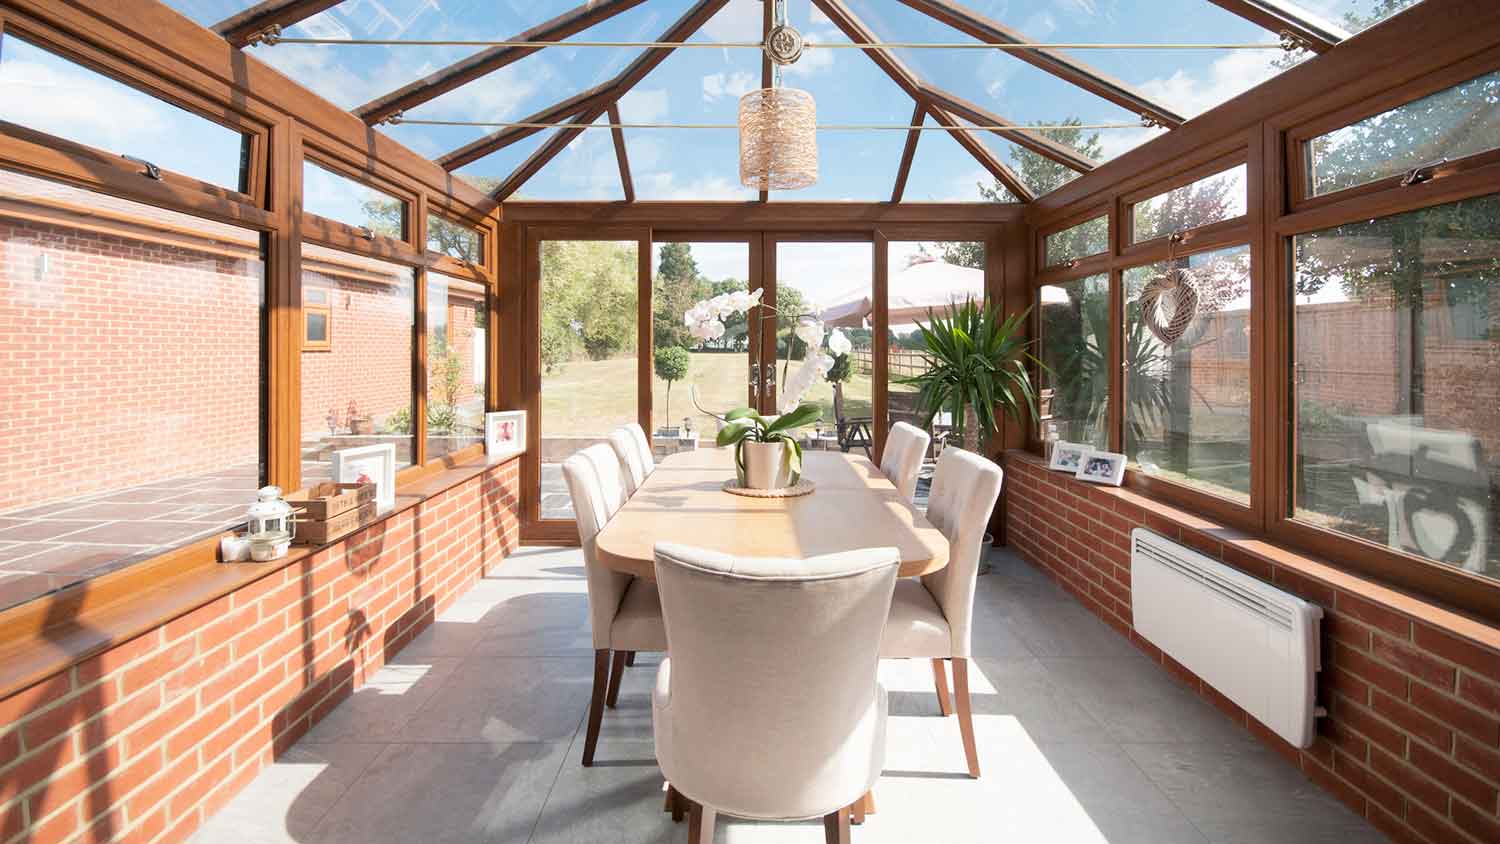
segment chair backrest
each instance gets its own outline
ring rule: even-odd
[[[608,437],[609,443],[623,469],[623,477],[627,496],[634,494],[644,482],[647,474],[634,435],[624,426],[611,432]]]
[[[610,628],[631,579],[629,575],[612,570],[598,562],[594,542],[597,535],[621,507],[625,499],[620,460],[609,445],[596,444],[574,454],[563,463],[562,472],[570,492],[584,556],[593,641],[596,649],[609,648]]]
[[[921,466],[931,441],[931,434],[905,422],[898,422],[889,430],[880,464],[881,470],[896,486],[903,499],[910,503],[914,500],[916,486]]]
[[[974,595],[980,557],[988,550],[983,540],[1003,481],[1003,471],[992,462],[973,453],[954,447],[945,448],[936,467],[929,496],[927,518],[950,541],[949,561],[946,567],[935,573],[923,576],[923,583],[939,604],[950,627],[953,640],[953,656],[966,658],[970,655]]]
[[[663,772],[684,794],[730,815],[754,818],[803,818],[827,814],[863,795],[884,763],[884,696],[876,680],[879,642],[889,610],[900,558],[897,548],[867,549],[800,560],[734,557],[662,542],[656,546],[656,571],[668,642],[671,746],[691,751],[663,755]]]
[[[654,471],[655,467],[654,455],[651,443],[640,424],[636,423],[630,423],[623,427],[628,432],[635,442],[643,472],[643,477],[648,476]]]

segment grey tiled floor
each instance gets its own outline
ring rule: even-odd
[[[686,842],[687,830],[662,813],[662,779],[653,759],[649,699],[656,658],[643,656],[627,673],[618,708],[605,714],[596,768],[579,765],[591,667],[584,571],[577,550],[525,549],[475,587],[370,683],[339,707],[199,831],[194,842],[410,844],[524,842]],[[993,572],[979,581],[972,687],[983,779],[967,779],[956,719],[939,717],[928,665],[922,661],[889,661],[880,668],[893,711],[885,774],[875,789],[877,811],[853,836],[863,842],[1223,842],[1227,844],[1356,843],[1382,840],[1373,829],[1143,657],[1039,574],[1008,554],[995,554]],[[719,842],[822,842],[819,825],[724,822]]]

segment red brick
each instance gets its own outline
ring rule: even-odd
[[[1460,639],[1419,622],[1414,629],[1414,640],[1416,645],[1445,659],[1455,662],[1492,680],[1500,681],[1500,654],[1477,645]]]
[[[1372,653],[1381,660],[1415,677],[1445,690],[1453,691],[1456,680],[1456,670],[1428,653],[1378,633],[1372,637]]]
[[[1466,671],[1459,674],[1459,697],[1468,703],[1491,713],[1500,714],[1500,684],[1494,684],[1480,679]]]
[[[1438,719],[1462,733],[1469,735],[1490,746],[1500,745],[1500,719],[1479,711],[1418,683],[1413,683],[1411,704],[1425,713]]]
[[[1333,662],[1338,668],[1348,671],[1399,699],[1406,699],[1408,692],[1408,680],[1401,672],[1344,645],[1340,644],[1335,646]]]
[[[1277,567],[1274,571],[1274,580],[1275,584],[1305,599],[1327,608],[1334,603],[1334,592],[1333,588],[1325,584],[1318,582],[1285,568]]]
[[[1423,740],[1445,752],[1451,750],[1453,742],[1453,732],[1449,727],[1405,703],[1377,690],[1372,690],[1372,705],[1375,712],[1396,724],[1413,737]]]
[[[1500,820],[1492,813],[1483,813],[1456,799],[1452,806],[1452,818],[1457,825],[1482,842],[1492,842],[1500,841]]]
[[[1460,735],[1456,737],[1455,759],[1493,784],[1500,785],[1500,751],[1482,746],[1466,736]]]
[[[1336,597],[1335,609],[1337,613],[1348,615],[1403,640],[1410,638],[1411,622],[1403,615],[1389,608],[1370,602],[1346,592],[1339,591]]]
[[[1320,763],[1309,758],[1304,761],[1303,772],[1314,782],[1332,794],[1357,814],[1362,816],[1365,814],[1366,800],[1364,794],[1352,785]]]
[[[1373,746],[1380,746],[1399,757],[1404,757],[1406,750],[1406,735],[1394,725],[1374,715],[1371,710],[1354,704],[1343,699],[1338,699],[1335,703],[1333,717],[1371,742]]]
[[[1273,575],[1273,567],[1269,562],[1242,549],[1231,543],[1225,542],[1222,547],[1223,561],[1228,564],[1248,574],[1266,582],[1271,582]]]
[[[1497,789],[1452,762],[1450,757],[1431,750],[1421,743],[1411,743],[1409,762],[1448,788],[1454,794],[1460,796],[1478,805],[1495,807],[1497,798]]]
[[[1438,783],[1417,769],[1377,748],[1371,748],[1370,767],[1376,774],[1393,783],[1410,797],[1430,807],[1440,813],[1446,814],[1449,800],[1448,792]]]
[[[1398,844],[1437,844],[1430,839],[1420,836],[1395,815],[1371,803],[1367,807],[1367,817],[1376,828]]]
[[[1347,617],[1336,614],[1328,614],[1321,620],[1322,632],[1334,640],[1348,645],[1362,651],[1369,651],[1372,632],[1368,627]]]
[[[1395,813],[1401,813],[1404,800],[1401,792],[1393,785],[1377,776],[1368,768],[1340,749],[1335,755],[1335,772],[1366,796],[1374,804]]]

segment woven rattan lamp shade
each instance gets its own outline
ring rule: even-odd
[[[816,106],[813,98],[807,91],[778,87],[751,91],[742,97],[739,104],[740,178],[743,185],[754,190],[794,190],[816,184],[818,173],[816,130]]]

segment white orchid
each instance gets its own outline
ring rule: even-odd
[[[836,356],[840,356],[848,354],[852,349],[852,343],[840,329],[834,329],[831,333],[828,340],[828,348],[831,353]]]
[[[798,322],[794,330],[795,335],[807,345],[810,349],[820,347],[824,334],[824,327],[821,321],[809,318],[801,318]]]

